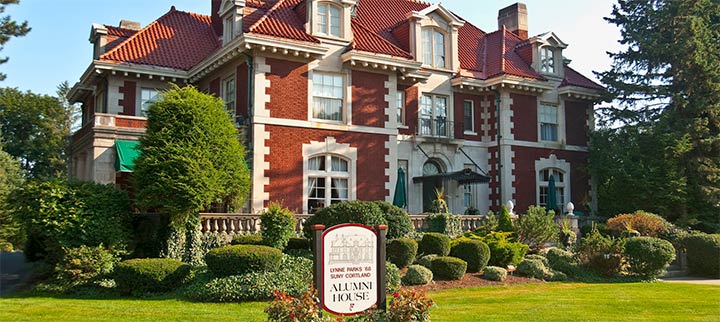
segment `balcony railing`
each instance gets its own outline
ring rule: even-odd
[[[455,123],[444,118],[421,118],[420,123],[418,136],[444,138],[453,139],[455,136]]]

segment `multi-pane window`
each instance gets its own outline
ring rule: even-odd
[[[224,29],[223,33],[224,43],[226,44],[233,40],[235,30],[234,29],[234,16],[229,16],[231,17],[227,17],[224,21]]]
[[[555,65],[554,52],[552,48],[548,47],[542,47],[540,50],[541,54],[540,61],[541,67],[541,71],[547,73],[555,73]]]
[[[463,102],[464,120],[464,131],[469,132],[474,132],[474,110],[473,101],[467,100]]]
[[[543,141],[551,141],[555,142],[558,141],[558,107],[549,105],[541,105],[540,108],[539,118],[541,139]]]
[[[538,172],[539,192],[539,206],[547,206],[548,202],[550,177],[553,177],[555,188],[556,205],[561,208],[565,201],[565,184],[566,180],[564,172],[555,168],[546,168]]]
[[[338,121],[343,121],[344,81],[342,75],[333,74],[318,72],[313,72],[313,118],[320,119]]]
[[[447,110],[448,98],[445,96],[424,94],[421,98],[420,129],[420,135],[438,136],[445,137],[449,136],[451,133],[451,126],[448,125],[447,116]]]
[[[348,160],[332,155],[322,155],[308,159],[308,212],[313,213],[317,210],[333,204],[348,200],[349,192],[349,164]]]
[[[424,64],[439,68],[446,68],[445,51],[445,35],[441,32],[433,28],[426,28],[422,30],[422,61]]]
[[[158,93],[157,89],[149,88],[141,88],[141,116],[147,116],[147,112],[149,108],[150,105],[158,99]]]
[[[235,120],[236,109],[235,105],[236,95],[235,96],[236,89],[234,76],[223,80],[223,93],[224,107],[229,113],[233,121]]]
[[[336,6],[328,3],[318,4],[318,17],[317,28],[319,33],[322,34],[334,36],[339,37],[341,36],[340,31],[341,30],[340,25],[341,20],[340,15],[340,9]]]
[[[397,117],[397,121],[398,125],[405,125],[405,92],[398,89],[397,94],[396,101]]]

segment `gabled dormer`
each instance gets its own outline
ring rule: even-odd
[[[353,12],[356,8],[357,0],[306,0],[305,4],[307,16],[306,30],[308,34],[324,39],[335,40],[346,42],[352,41],[353,37],[351,26],[351,20]]]
[[[243,23],[242,21],[244,9],[246,5],[246,0],[222,0],[217,14],[222,22],[222,35],[223,45],[227,44],[243,33]]]
[[[409,46],[412,53],[418,62],[422,62],[422,66],[425,68],[441,69],[453,71],[459,69],[460,65],[458,53],[458,29],[466,23],[451,12],[439,4],[434,4],[421,11],[411,11],[407,16],[409,23]]]
[[[529,41],[532,46],[533,59],[532,60],[532,67],[538,72],[545,76],[564,78],[563,59],[562,52],[568,45],[561,40],[552,32],[547,32],[529,39]]]

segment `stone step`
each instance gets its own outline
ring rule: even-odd
[[[667,269],[669,270],[666,270],[663,276],[663,277],[667,278],[674,277],[682,277],[687,276],[687,272],[683,270],[673,270]]]

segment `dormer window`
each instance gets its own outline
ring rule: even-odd
[[[234,37],[235,30],[234,29],[234,16],[229,16],[231,17],[227,17],[224,21],[224,29],[223,33],[224,37],[224,43],[229,43]]]
[[[341,10],[339,7],[329,3],[322,3],[318,4],[317,27],[317,32],[321,34],[337,37],[341,37]]]
[[[424,28],[422,31],[422,62],[426,65],[438,68],[446,68],[446,57],[445,34],[434,28]]]
[[[540,57],[541,71],[546,73],[556,74],[555,57],[553,48],[546,46],[540,48]]]

